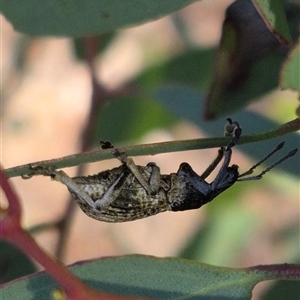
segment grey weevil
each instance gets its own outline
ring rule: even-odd
[[[244,177],[251,174],[255,168],[283,147],[284,142],[281,143],[265,157],[246,172],[239,174],[237,164],[229,166],[232,154],[232,149],[238,140],[242,131],[238,122],[228,119],[228,124],[225,128],[225,134],[233,137],[228,145],[219,149],[217,157],[208,167],[201,176],[194,172],[191,166],[187,163],[181,163],[177,172],[166,175],[160,174],[160,168],[154,163],[148,163],[145,167],[137,165],[125,153],[121,153],[108,142],[103,143],[103,147],[112,149],[112,153],[123,163],[118,167],[104,171],[92,176],[82,176],[70,178],[64,171],[58,171],[53,168],[38,166],[32,166],[32,172],[23,178],[29,178],[34,175],[40,175],[49,176],[65,185],[76,200],[79,206],[88,216],[97,220],[108,222],[122,222],[140,219],[166,211],[181,211],[199,208],[232,186],[236,181],[259,180],[266,173],[285,160],[295,155],[297,149],[293,150],[258,175],[248,177]],[[223,163],[215,179],[210,183],[204,181],[223,159]]]

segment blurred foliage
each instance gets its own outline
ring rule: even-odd
[[[101,38],[97,39],[97,43],[96,48],[97,48],[97,52],[101,53],[110,45],[111,41],[113,41],[117,35],[115,31],[113,31],[111,32],[105,33],[101,35]],[[73,41],[75,51],[77,59],[81,60],[85,60],[86,58],[86,50],[85,39],[83,38],[74,38]]]
[[[108,101],[100,110],[99,114],[98,123],[95,127],[94,138],[94,144],[99,145],[99,140],[108,140],[113,143],[121,143],[132,141],[142,137],[147,131],[157,128],[161,128],[170,126],[175,123],[175,117],[165,111],[160,105],[153,101],[150,101],[142,97],[136,97],[121,97],[112,101]]]
[[[166,61],[164,61],[157,65],[151,67],[147,69],[135,79],[134,83],[143,87],[144,89],[156,87],[161,85],[176,84],[184,85],[197,88],[203,92],[207,91],[212,77],[213,69],[213,65],[216,53],[216,49],[195,49],[187,49],[182,53]]]
[[[150,130],[156,128],[169,127],[181,119],[192,123],[211,136],[221,136],[225,117],[216,121],[204,122],[202,118],[208,91],[215,91],[214,100],[210,105],[215,116],[225,115],[239,121],[245,134],[254,134],[276,128],[279,124],[260,114],[240,109],[250,102],[258,99],[278,87],[279,73],[282,67],[284,87],[292,87],[299,90],[295,76],[297,69],[291,61],[299,57],[299,44],[295,54],[290,53],[289,61],[285,62],[289,49],[277,52],[272,49],[261,55],[256,54],[250,59],[251,50],[243,48],[244,43],[237,39],[236,31],[241,24],[234,19],[235,27],[227,28],[228,23],[232,25],[232,10],[223,32],[222,43],[219,48],[205,49],[186,47],[183,52],[146,69],[129,84],[138,87],[139,92],[132,96],[121,96],[107,102],[94,113],[98,115],[97,121],[94,125],[93,140],[95,146],[101,140],[108,140],[114,143],[129,143],[141,137]],[[242,249],[261,222],[256,215],[238,207],[245,190],[242,182],[224,193],[207,208],[209,218],[204,226],[198,230],[180,254],[183,257],[220,265],[230,265]],[[52,1],[48,11],[44,11],[38,17],[38,22],[45,12],[47,17],[42,22],[49,22],[48,26],[40,26],[32,21],[31,12],[33,5],[43,5],[32,0],[21,4],[25,9],[15,9],[16,1],[3,1],[2,11],[13,23],[15,27],[27,32],[44,35],[54,32],[58,34],[70,34],[74,37],[89,33],[100,32],[157,16],[157,12],[161,12],[160,7],[151,10],[151,14],[146,14],[144,7],[139,7],[126,16],[126,10],[122,10],[122,21],[116,18],[120,13],[120,7],[131,7],[130,1],[117,4],[116,15],[103,11],[99,21],[81,16],[88,10],[77,10],[80,15],[72,16],[81,23],[76,24],[72,18],[63,23],[52,24],[56,19],[51,13],[51,9],[57,14],[60,10],[65,11],[66,7],[54,8],[60,3]],[[2,264],[1,270],[9,270],[1,278],[3,282],[35,271],[32,264],[6,245],[1,245]],[[280,22],[272,27],[285,23],[285,15],[293,41],[298,37],[298,22],[300,14],[299,5],[289,3],[286,7],[286,13],[279,7],[275,16]],[[280,138],[251,145],[237,146],[239,150],[257,160],[265,155],[283,139]],[[292,282],[279,282],[264,299],[289,299],[290,295],[294,295],[299,285]],[[225,82],[228,74],[232,69],[232,63],[238,53],[239,57],[234,76],[239,77],[241,69],[246,65],[247,69],[241,85],[229,85]],[[295,158],[284,163],[278,168],[295,177],[299,176],[299,164],[295,163],[299,158],[299,153]],[[111,31],[99,37],[98,51],[100,55],[116,37],[116,31]],[[121,268],[119,263],[114,274],[120,275],[121,283],[116,284],[117,288],[127,290],[131,287],[117,271],[129,271],[129,278],[135,272],[135,268]],[[166,287],[169,282],[165,280],[174,270],[169,273],[165,270],[160,273],[150,264],[154,269],[153,274],[162,276],[161,282],[167,282],[159,293],[171,293],[174,286]],[[163,13],[167,13],[194,1],[166,1]],[[286,142],[286,151],[299,146],[299,135],[295,133],[284,138]],[[85,58],[83,39],[73,39],[78,60]],[[287,229],[295,233],[284,237],[294,250],[298,247],[290,241],[296,239],[299,232],[296,223]],[[264,35],[258,40],[254,40],[257,53],[264,49]],[[41,284],[31,281],[28,287],[24,286],[20,288],[36,292]],[[289,39],[289,29],[284,25],[282,35],[287,42]],[[274,41],[275,37],[265,26],[263,32]],[[135,263],[137,268],[142,266],[142,273],[147,276],[149,268]],[[97,268],[90,284],[95,284],[99,272]],[[179,271],[178,279],[190,275],[188,267],[183,276]],[[222,72],[222,80],[216,85],[216,76]],[[113,10],[115,6],[111,1],[106,8]],[[104,23],[110,16],[115,19],[109,24]],[[259,21],[261,27],[271,16]],[[249,183],[248,188],[255,188],[256,183]],[[82,31],[76,32],[77,25],[83,27]],[[49,284],[48,279],[43,278],[42,284]],[[232,53],[224,53],[224,50],[233,49]],[[255,23],[259,17],[255,10]],[[87,1],[92,4],[99,5],[95,1]],[[263,5],[263,1],[256,1],[258,5]],[[241,166],[244,172],[249,166]],[[72,9],[77,6],[69,2]],[[277,43],[278,49],[282,50],[282,46]],[[148,5],[156,6],[150,0]],[[235,17],[239,18],[240,14],[235,12]],[[102,272],[102,276],[106,277],[107,273]],[[212,280],[219,276],[215,274]],[[237,1],[239,4],[246,1]],[[270,164],[276,159],[271,159]],[[142,291],[138,286],[137,291]]]
[[[300,91],[300,45],[299,43],[295,45],[295,46],[290,53],[287,59],[282,68],[281,72],[280,85],[282,89],[292,89],[296,91]]]
[[[273,285],[269,290],[262,295],[261,300],[268,300],[295,299],[299,299],[300,297],[300,281],[279,281]]]

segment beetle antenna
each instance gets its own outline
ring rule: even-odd
[[[257,163],[254,165],[247,171],[239,175],[239,178],[248,175],[252,174],[254,170],[255,169],[265,161],[269,158],[275,153],[281,149],[282,149],[282,146],[283,148],[285,142],[284,141],[279,144],[278,144],[276,148],[271,151],[270,153]]]
[[[296,148],[292,150],[289,153],[279,160],[269,167],[267,168],[259,174],[255,176],[248,177],[240,179],[236,180],[238,181],[260,180],[265,174],[275,167],[280,164],[284,161],[293,156],[297,153],[298,149]],[[284,143],[280,143],[275,149],[258,163],[251,168],[247,171],[239,176],[238,178],[239,178],[252,173],[255,168],[271,156],[276,152],[282,148]]]

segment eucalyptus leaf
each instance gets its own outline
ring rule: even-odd
[[[276,271],[276,266],[265,269],[261,267],[245,269],[238,269],[217,267],[182,259],[172,258],[159,258],[137,255],[109,258],[92,261],[79,263],[71,267],[70,270],[92,288],[106,292],[114,293],[124,295],[140,296],[159,299],[182,299],[196,300],[203,299],[249,299],[253,288],[259,281],[279,278],[284,279],[293,279],[293,276],[287,274],[281,277]],[[59,286],[47,275],[43,272],[36,275],[26,278],[5,286],[1,290],[1,296],[5,299],[19,299],[22,294],[22,300],[49,299],[52,291]],[[290,267],[294,269],[297,267]]]
[[[67,1],[55,0],[28,0],[24,1],[12,0],[1,0],[1,10],[4,15],[12,24],[16,30],[34,36],[65,36],[78,37],[99,34],[135,24],[149,21],[171,13],[180,9],[194,2],[196,0],[167,0],[163,1],[149,0],[145,1],[135,0],[100,0],[71,0]]]
[[[244,106],[250,101],[252,101],[273,88],[277,86],[280,66],[288,51],[288,46],[280,44],[283,35],[290,41],[283,44],[289,44],[292,40],[290,35],[283,5],[280,0],[253,1],[249,0],[237,0],[228,7],[222,29],[222,35],[215,62],[213,79],[206,98],[204,115],[206,119],[213,119]],[[264,3],[262,6],[264,10],[257,10],[257,5],[252,5],[257,2]],[[285,30],[280,34],[276,31],[281,25]]]
[[[291,44],[292,40],[284,10],[283,0],[252,0],[253,3],[271,32],[272,32],[276,35],[280,42],[287,44]]]

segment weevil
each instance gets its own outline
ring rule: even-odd
[[[232,186],[236,181],[259,180],[266,173],[296,153],[297,149],[293,150],[258,175],[250,176],[255,168],[283,147],[284,143],[281,143],[265,157],[246,172],[239,174],[237,164],[229,166],[232,154],[232,149],[238,141],[242,131],[238,122],[228,119],[228,124],[225,128],[225,135],[230,135],[231,139],[227,146],[219,149],[217,157],[201,175],[197,174],[188,163],[181,163],[177,172],[166,175],[161,174],[158,166],[152,162],[145,166],[135,165],[134,161],[124,153],[115,148],[108,142],[102,143],[105,148],[112,148],[113,155],[123,163],[118,167],[104,171],[92,176],[82,176],[70,178],[65,172],[42,166],[32,166],[32,173],[28,174],[25,179],[35,175],[49,176],[65,185],[76,200],[79,206],[88,216],[97,220],[108,222],[120,222],[131,221],[148,217],[166,211],[181,211],[199,208]],[[218,173],[213,181],[209,183],[205,180],[223,159],[223,162]]]

